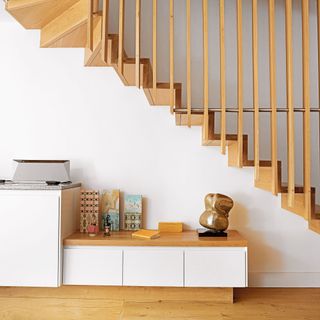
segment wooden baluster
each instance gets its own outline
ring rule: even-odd
[[[226,90],[225,55],[225,12],[224,14],[225,8],[225,0],[220,0],[220,10],[219,14],[220,18],[220,96],[221,118],[221,150],[222,154],[226,154]]]
[[[258,64],[258,0],[253,0],[252,3],[252,50],[253,72],[253,97],[254,119],[254,153],[255,181],[259,180],[260,156],[260,133],[259,110],[259,87]]]
[[[169,11],[170,19],[169,17],[169,22],[170,36],[169,34],[170,42],[170,109],[171,113],[173,113],[175,101],[174,84],[174,0],[170,0]]]
[[[93,0],[93,12],[94,14],[98,12],[100,7],[100,0]]]
[[[319,108],[320,106],[320,0],[317,0],[317,27],[318,45],[318,100]],[[319,125],[319,133],[318,131],[319,138],[318,136],[319,142],[319,163],[320,161],[320,112],[318,117],[319,119],[318,127]],[[319,164],[320,166],[320,163]]]
[[[157,79],[157,0],[153,0],[153,78],[152,76],[153,82],[153,93],[156,100]]]
[[[109,0],[103,0],[103,5],[102,24],[102,54],[102,59],[106,64],[108,60],[108,32],[109,4]]]
[[[187,26],[187,121],[188,127],[191,127],[191,5],[190,0],[186,0],[186,6]]]
[[[243,70],[242,47],[242,0],[237,0],[237,93],[238,115],[238,128],[237,132],[238,146],[238,156],[237,163],[238,167],[243,167]]]
[[[141,5],[141,0],[136,0],[136,26],[135,49],[135,82],[137,87],[140,88],[140,31],[141,21],[140,17]]]
[[[309,57],[310,59],[309,44],[309,0],[302,0],[302,39],[303,59],[302,63],[303,67],[303,108],[306,110],[303,114],[303,140],[304,152],[303,156],[304,170],[304,183],[305,205],[305,218],[311,217],[311,133],[310,110],[310,64]]]
[[[203,8],[203,89],[204,87],[203,96],[204,113],[203,122],[203,139],[207,141],[209,138],[209,82],[208,59],[208,0],[202,0]]]
[[[124,33],[124,24],[125,4],[125,0],[119,0],[119,31],[118,50],[118,70],[120,74],[123,74],[123,57]]]
[[[278,176],[278,164],[277,141],[277,112],[276,89],[276,61],[275,38],[275,0],[269,0],[269,61],[270,83],[270,96],[271,118],[271,148],[272,170],[272,184],[271,188],[274,195],[278,194],[278,183],[279,185]]]
[[[286,44],[286,72],[287,94],[287,103],[288,113],[287,120],[288,124],[287,125],[288,129],[287,138],[288,155],[287,159],[288,165],[288,206],[292,208],[294,204],[295,192],[295,149],[294,126],[294,117],[293,94],[293,73],[292,50],[292,0],[286,0],[285,6]]]
[[[94,1],[92,0],[88,0],[88,13],[87,32],[87,46],[92,52],[93,50],[93,21],[94,5]]]

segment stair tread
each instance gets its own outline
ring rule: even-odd
[[[80,0],[50,0],[52,1],[44,0],[11,0],[6,2],[6,10],[18,21],[27,29],[40,29],[51,21],[56,17],[60,15],[69,8]]]
[[[38,5],[46,1],[47,0],[9,0],[7,4],[7,8],[11,10],[12,9],[19,9],[28,7]]]
[[[48,46],[74,30],[78,27],[86,23],[87,21],[87,4],[85,0],[81,0],[76,3],[61,14],[51,21],[41,29],[41,46]]]

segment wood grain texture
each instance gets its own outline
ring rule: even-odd
[[[52,46],[61,39],[74,31],[83,25],[87,26],[88,17],[88,13],[87,2],[83,1],[79,1],[67,10],[57,17],[51,21],[41,29],[41,47],[48,47]],[[87,39],[90,33],[86,34],[82,34],[74,39],[69,39],[76,43],[78,43],[80,47]],[[93,16],[92,18],[92,27],[93,25]]]
[[[159,222],[158,225],[158,230],[163,233],[172,232],[182,232],[183,230],[183,223],[181,222]]]
[[[122,74],[123,72],[123,63],[124,45],[124,22],[125,16],[124,18],[125,12],[125,0],[119,0],[119,32],[118,51],[118,70],[119,74]]]
[[[307,1],[302,1],[302,49],[303,57],[302,61],[303,73],[303,107],[305,111],[303,115],[303,171],[303,179],[305,199],[305,215],[311,219],[311,130],[310,107],[310,63],[309,40],[310,34],[309,25],[309,0]]]
[[[237,93],[238,115],[238,128],[237,132],[238,136],[238,153],[237,166],[241,168],[243,165],[243,152],[242,154],[243,146],[243,61],[242,26],[242,0],[237,0]]]
[[[152,36],[152,57],[153,55],[152,62],[153,66],[152,71],[152,87],[155,93],[156,93],[157,83],[157,0],[153,0],[153,12],[152,29],[153,27]]]
[[[318,57],[318,106],[320,106],[320,0],[317,0],[317,31]],[[320,167],[320,114],[319,112],[318,121],[318,132],[319,136],[318,141],[318,145],[319,165]]]
[[[319,297],[319,289],[312,290],[304,289],[249,289],[241,290],[236,290],[236,303],[232,305],[218,305],[214,303],[203,303],[199,302],[193,303],[187,303],[183,302],[179,303],[168,302],[146,303],[125,303],[122,319],[127,319],[134,320],[144,318],[153,320],[168,319],[184,319],[201,320],[224,319],[251,320],[282,319],[298,320],[305,319],[317,319],[320,309],[316,302]],[[309,301],[307,297],[311,297]]]
[[[191,89],[192,91],[191,82],[191,4],[190,0],[186,0],[186,18],[187,22],[186,26],[187,32],[187,116],[188,120],[187,121],[188,127],[191,127],[191,112],[192,94]]]
[[[224,154],[226,153],[226,96],[226,74],[225,67],[226,69],[225,50],[225,0],[220,0],[220,8],[219,12],[220,22],[219,24],[220,28],[220,97],[221,119],[221,153]]]
[[[320,312],[320,289],[268,288],[250,288],[234,290],[235,304],[215,303],[214,298],[219,297],[219,291],[211,291],[206,288],[198,289],[182,294],[172,288],[164,290],[160,289],[156,294],[147,288],[136,288],[116,287],[104,287],[66,286],[57,289],[17,288],[0,288],[0,318],[8,320],[15,319],[37,320],[41,319],[86,320],[90,319],[127,320],[145,319],[152,320],[183,320],[187,319],[198,320],[226,319],[249,320],[265,320],[282,319],[299,320],[303,319],[318,320]],[[227,292],[220,291],[220,297],[224,296]]]
[[[181,246],[218,247],[245,247],[248,243],[236,230],[228,230],[228,238],[198,238],[196,231],[187,231],[176,233],[162,233],[159,239],[148,240],[132,239],[131,234],[133,233],[127,231],[113,232],[110,237],[104,237],[102,232],[95,237],[91,237],[86,234],[80,233],[76,233],[68,237],[64,241],[64,245],[67,246],[83,245],[88,246]]]
[[[188,116],[185,114],[177,114],[176,112],[175,116],[176,120],[176,125],[181,126],[188,126]],[[191,124],[191,126],[202,126],[203,122],[203,115],[201,114],[191,114],[191,120],[190,118]]]
[[[112,65],[114,66],[117,60],[118,44],[118,36],[113,34],[109,34],[107,44],[108,48],[107,53],[108,51],[107,64],[102,58],[102,43],[101,39],[102,23],[102,16],[98,15],[95,15],[94,22],[94,30],[93,37],[94,41],[93,46],[93,51],[91,51],[87,48],[85,48],[85,66],[94,66],[105,67],[108,65]]]
[[[108,30],[109,18],[109,0],[103,0],[103,4],[102,23],[102,44],[101,57],[103,61],[103,62],[108,63],[108,34],[109,28]]]
[[[255,180],[255,187],[262,189],[266,191],[272,192],[272,170],[273,170],[272,166],[268,166],[270,167],[259,167],[259,179]]]
[[[226,302],[228,303],[233,302],[233,288],[190,288],[168,287],[145,287],[109,286],[67,286],[62,286],[59,288],[30,288],[8,287],[0,287],[0,299],[5,297],[20,298],[44,298],[48,299],[52,298],[69,299],[85,299],[89,297],[92,300],[104,300],[106,297],[112,301],[122,300],[129,301],[149,302],[162,300],[173,301],[205,301]]]
[[[295,177],[295,141],[294,116],[293,93],[293,62],[292,39],[292,0],[286,0],[285,7],[285,19],[286,41],[286,72],[287,94],[287,106],[288,110],[287,121],[287,151],[288,155],[287,159],[288,175],[288,207],[292,207],[294,203]]]
[[[170,0],[169,5],[169,49],[170,71],[170,110],[172,114],[173,112],[175,103],[174,86],[174,0]]]
[[[204,112],[203,123],[203,127],[202,140],[206,142],[209,138],[209,69],[209,65],[208,32],[208,0],[202,0],[202,4],[203,26],[203,104]]]
[[[80,209],[79,198],[80,200],[80,188],[73,188],[67,189],[62,191],[61,196],[61,240],[72,234],[76,231],[79,225],[79,221],[76,220],[79,215]]]
[[[44,45],[40,44],[42,48],[85,48],[87,44],[87,23],[83,23],[73,28],[72,28],[62,35],[52,39],[52,41],[51,42]]]
[[[79,1],[79,0],[18,0],[11,0],[6,3],[6,10],[9,11],[12,16],[27,29],[39,29],[43,27],[58,16],[62,14],[66,10]],[[87,0],[80,0],[85,1]]]
[[[260,132],[259,109],[259,76],[258,69],[259,65],[258,56],[258,0],[253,0],[252,3],[252,53],[253,75],[253,97],[254,119],[254,172],[255,182],[259,180],[259,174],[260,152]]]
[[[286,193],[282,193],[281,196],[281,206],[282,208],[298,215],[308,220],[308,216],[306,216],[305,203],[305,194],[303,193],[296,193],[295,195],[293,204],[289,207],[288,204],[288,194]]]
[[[54,320],[81,319],[93,319],[97,320],[108,319],[118,319],[123,309],[123,302],[119,301],[113,301],[108,299],[100,300],[92,300],[88,298],[80,299],[63,299],[59,298],[8,298],[0,298],[0,319],[12,319],[35,320],[39,319]]]
[[[277,140],[277,108],[276,85],[276,58],[275,25],[275,0],[269,0],[269,64],[270,92],[270,108],[272,109],[271,114],[271,152],[272,170],[272,174],[271,189],[273,194],[276,195],[278,194],[278,156],[277,147],[278,149]]]
[[[141,25],[141,0],[136,0],[136,4],[135,23],[135,72],[135,83],[136,87],[140,88],[140,42],[141,42],[140,38],[141,30],[140,31]]]
[[[88,8],[87,13],[87,46],[92,52],[93,50],[93,18],[94,8],[94,4],[93,0],[87,0],[88,4],[87,3]]]

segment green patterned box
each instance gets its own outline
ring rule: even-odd
[[[138,230],[142,228],[142,196],[140,195],[125,195],[124,211],[125,219],[125,230]]]

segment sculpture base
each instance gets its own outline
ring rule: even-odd
[[[200,228],[201,229],[197,229],[198,235],[198,237],[226,237],[228,236],[227,232],[223,231],[216,231],[208,229]]]

